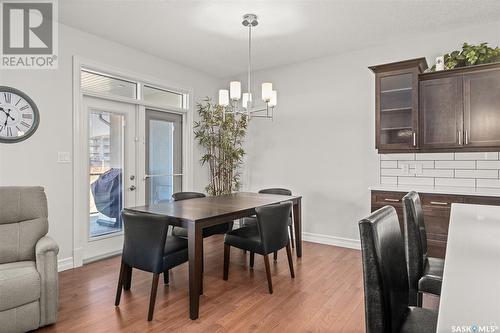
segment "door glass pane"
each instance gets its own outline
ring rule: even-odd
[[[183,94],[169,91],[156,88],[145,85],[143,88],[143,95],[144,101],[155,104],[170,107],[183,108]]]
[[[401,143],[410,144],[412,139],[413,131],[412,119],[413,113],[412,88],[413,74],[405,74],[390,76],[381,78],[380,85],[381,89],[380,94],[380,116],[381,144],[394,144]]]
[[[181,116],[173,115],[162,112],[148,110],[146,123],[147,127],[147,161],[146,165],[147,183],[147,199],[148,203],[153,204],[170,200],[173,193],[181,191],[182,185],[182,179],[181,133]]]
[[[123,176],[124,154],[124,116],[122,115],[107,112],[91,111],[89,115],[89,159],[90,181],[89,196],[90,194],[90,210],[89,214],[90,232],[90,237],[94,237],[121,231],[122,225],[120,213],[123,207]]]

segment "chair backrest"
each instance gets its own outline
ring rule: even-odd
[[[292,193],[290,190],[282,188],[269,188],[267,189],[263,189],[259,191],[259,193],[264,194],[269,194],[286,195],[292,195]]]
[[[422,277],[424,270],[424,265],[427,254],[427,241],[423,213],[418,193],[412,191],[403,197],[404,225],[404,239],[407,265],[408,269],[410,290],[418,290],[418,280]]]
[[[38,240],[47,234],[48,230],[48,212],[46,196],[42,187],[0,187],[0,264],[19,261],[31,261],[35,260],[35,246]]]
[[[168,228],[168,221],[166,217],[157,215],[132,211],[125,209],[121,212],[124,226],[124,242],[122,260],[129,266],[153,273],[158,273],[162,272],[163,266],[163,257]]]
[[[200,198],[206,197],[206,195],[202,193],[196,192],[177,192],[172,195],[172,197],[174,200],[175,201],[185,200],[189,199]]]
[[[360,237],[361,241],[365,299],[365,315],[366,329],[367,333],[378,332],[398,333],[408,310],[408,279],[405,258],[403,241],[395,208],[391,206],[385,206],[359,222]]]
[[[291,202],[285,202],[283,203],[270,205],[256,208],[257,223],[261,239],[265,253],[266,254],[276,251],[286,246],[289,241],[288,228],[288,220],[291,214],[292,204]]]

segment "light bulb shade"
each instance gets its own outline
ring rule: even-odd
[[[229,91],[224,89],[220,89],[222,90],[219,90],[219,97],[218,104],[222,106],[228,106],[229,104]]]
[[[272,83],[262,83],[262,100],[266,102],[269,102],[272,96],[273,86],[272,88]]]
[[[231,81],[230,84],[230,98],[233,100],[239,100],[241,97],[241,83],[238,81]]]
[[[248,108],[250,103],[252,102],[252,94],[250,93],[243,93],[242,98],[242,104],[243,108]]]
[[[270,100],[268,105],[272,107],[276,106],[277,104],[277,91],[275,90],[273,90],[271,96]]]

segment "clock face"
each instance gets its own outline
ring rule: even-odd
[[[0,142],[7,143],[12,143],[24,140],[31,136],[37,129],[39,121],[39,112],[34,102],[24,93],[16,89],[8,87],[0,86]]]

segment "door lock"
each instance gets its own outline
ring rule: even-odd
[[[130,178],[130,180],[134,180],[135,179],[135,175],[131,175]]]
[[[129,188],[130,191],[132,191],[136,190],[136,186],[135,185],[131,185]]]

